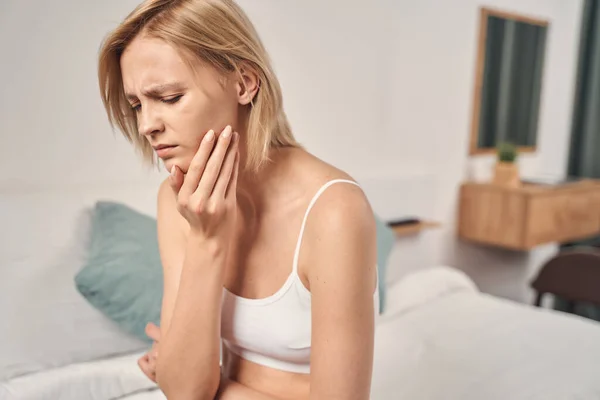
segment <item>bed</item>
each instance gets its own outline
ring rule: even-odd
[[[499,299],[479,292],[472,281],[456,268],[438,266],[409,274],[388,289],[386,311],[377,318],[372,399],[447,400],[535,400],[600,399],[600,325],[595,321]],[[0,197],[0,210],[11,210],[1,216],[6,226],[15,227],[0,245],[0,314],[4,316],[0,329],[0,400],[105,400],[110,399],[157,400],[165,398],[137,367],[136,361],[149,344],[123,332],[109,319],[85,301],[74,288],[73,277],[85,256],[85,211],[103,196],[133,204],[141,211],[151,214],[155,206],[156,187],[127,185],[109,193],[104,187],[82,192],[17,193]]]
[[[550,310],[537,308],[490,296],[479,292],[466,276],[452,268],[440,267],[410,275],[391,290],[390,303],[395,307],[379,320],[377,327],[372,399],[404,399],[427,400],[441,399],[482,400],[549,400],[600,399],[600,326],[597,322]]]
[[[600,326],[597,322],[553,311],[526,306],[479,293],[471,281],[459,271],[445,266],[411,274],[389,289],[390,307],[377,321],[372,399],[455,400],[534,400],[600,399]],[[0,399],[95,399],[160,400],[165,398],[137,368],[136,360],[141,352],[95,361],[75,364],[21,377],[0,385]]]

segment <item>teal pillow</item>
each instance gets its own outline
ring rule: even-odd
[[[379,292],[379,312],[381,313],[385,310],[386,292],[386,272],[388,259],[395,242],[395,235],[393,231],[386,223],[382,221],[375,215],[377,240],[377,260],[378,270]]]
[[[126,331],[146,341],[150,340],[145,333],[145,326],[149,321],[159,325],[163,289],[162,268],[158,248],[156,221],[151,217],[140,213],[122,204],[102,201],[96,204],[92,219],[91,240],[87,262],[75,277],[76,288],[94,306],[114,321]]]

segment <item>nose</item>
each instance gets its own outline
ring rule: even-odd
[[[163,124],[159,114],[150,107],[144,107],[138,114],[138,131],[140,135],[147,136],[155,135],[164,131],[164,124]]]

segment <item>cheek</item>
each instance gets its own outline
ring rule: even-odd
[[[203,128],[202,135],[204,135],[208,130],[213,129],[218,135],[228,124],[236,128],[238,121],[238,107],[237,98],[231,88],[227,87],[223,87],[219,85],[203,92],[201,97],[199,97],[198,112],[199,125]]]
[[[203,137],[209,129],[210,121],[210,112],[204,107],[196,102],[191,101],[174,109],[170,119],[171,121],[169,128],[173,137],[172,140],[175,141],[189,152],[191,151],[195,153]]]
[[[165,167],[170,171],[173,165],[177,165],[185,174],[199,147],[202,140],[208,131],[212,129],[218,136],[227,125],[231,125],[235,129],[239,129],[237,100],[223,93],[210,96],[197,94],[194,96],[190,96],[170,118],[171,123],[169,128],[173,135],[172,141],[176,141],[181,148],[178,156],[170,160],[165,160]]]

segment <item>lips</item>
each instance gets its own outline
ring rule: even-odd
[[[177,146],[175,145],[169,145],[161,144],[163,145],[159,145],[153,146],[153,147],[156,153],[159,158],[163,158],[167,157],[172,154],[174,150]]]

